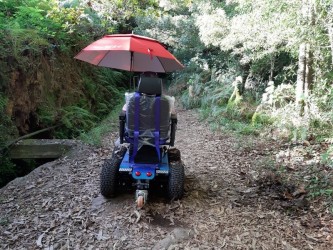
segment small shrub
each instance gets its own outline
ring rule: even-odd
[[[259,112],[255,112],[252,117],[252,119],[251,117],[252,125],[263,125],[265,126],[273,124],[274,121],[273,120],[271,117],[265,114]]]
[[[322,154],[321,157],[321,163],[325,165],[331,167],[329,168],[333,168],[333,146],[330,146],[327,151]]]
[[[258,135],[258,126],[253,126],[252,124],[238,121],[236,120],[230,119],[223,117],[222,117],[218,123],[226,129],[237,133],[243,135]]]
[[[112,111],[102,122],[92,129],[90,131],[81,133],[79,138],[85,142],[89,144],[101,146],[102,140],[104,136],[112,131],[117,131],[119,122],[118,117],[119,113],[122,109],[123,103],[118,103],[120,104],[116,105]]]
[[[9,158],[0,155],[0,188],[7,184],[8,182],[9,181],[16,177],[16,173],[15,164],[11,162]]]
[[[309,191],[309,197],[313,198],[316,197],[320,196],[324,196],[332,198],[333,190],[331,186],[331,176],[326,176],[322,173],[318,173],[317,175],[313,175],[313,176],[309,181],[307,188]]]
[[[191,97],[188,90],[184,91],[180,98],[181,100],[181,104],[187,109],[199,108],[201,105],[201,101],[199,97],[194,97],[196,96]]]

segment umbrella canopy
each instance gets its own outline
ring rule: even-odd
[[[135,72],[152,72],[165,73],[183,69],[184,67],[161,43],[156,40],[147,37],[130,34],[119,34],[115,35],[107,35],[100,39],[92,43],[82,50],[75,58],[95,65]]]

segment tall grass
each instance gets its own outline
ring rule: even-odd
[[[191,74],[187,77],[186,89],[179,98],[183,107],[188,109],[193,108],[199,108],[200,116],[203,119],[207,119],[213,129],[221,129],[247,135],[252,134],[258,134],[261,124],[252,122],[252,117],[255,112],[257,105],[256,100],[249,95],[240,96],[238,93],[237,97],[233,97],[237,86],[234,84],[237,76],[234,72],[218,72],[214,71],[204,71],[200,73],[196,72]]]
[[[110,114],[104,119],[96,126],[89,131],[88,132],[84,132],[80,134],[79,139],[89,144],[98,146],[102,145],[102,139],[107,135],[112,132],[118,132],[118,124],[119,126],[118,120],[119,112],[120,112],[124,103],[120,102],[115,106],[114,107]]]

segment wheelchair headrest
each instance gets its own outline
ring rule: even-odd
[[[142,76],[139,81],[138,90],[139,93],[142,93],[150,95],[161,95],[162,93],[162,79],[157,77],[146,77]]]

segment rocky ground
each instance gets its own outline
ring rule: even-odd
[[[115,135],[111,135],[105,139],[105,146],[98,148],[80,145],[68,156],[46,164],[40,167],[24,177],[16,179],[0,190],[0,249],[271,249],[333,249],[333,221],[329,211],[325,210],[322,200],[307,200],[307,191],[301,183],[283,178],[268,169],[276,167],[276,162],[283,161],[283,165],[295,169],[308,160],[303,158],[298,162],[289,163],[293,150],[284,150],[282,146],[252,138],[240,138],[221,132],[212,132],[209,128],[209,124],[199,121],[195,111],[179,110],[179,122],[176,143],[181,152],[186,169],[185,196],[181,201],[169,202],[159,194],[152,195],[149,203],[142,209],[136,209],[133,193],[123,194],[114,199],[106,200],[99,195],[99,176],[102,162],[111,155]]]

